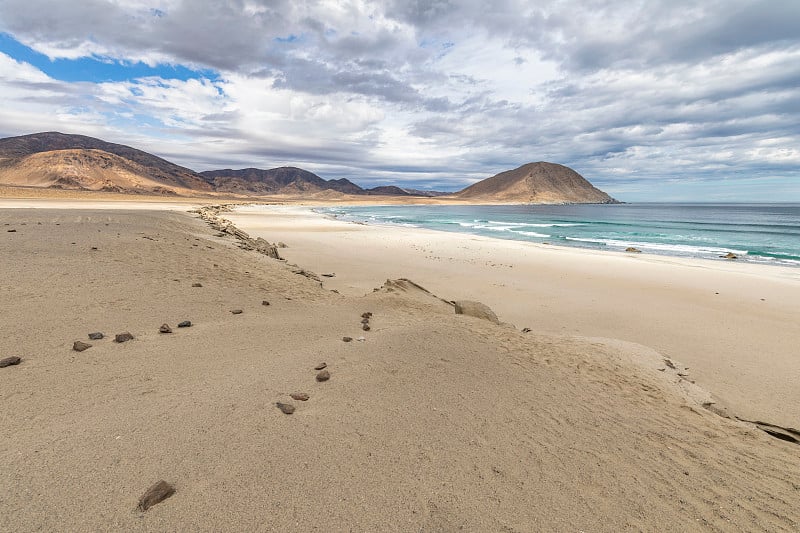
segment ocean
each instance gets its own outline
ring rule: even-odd
[[[613,205],[540,205],[462,206],[438,205],[348,206],[320,208],[316,211],[344,220],[364,223],[416,227],[501,238],[601,250],[623,251],[628,247],[635,247],[645,253],[716,260],[730,252],[736,254],[741,261],[800,267],[800,204],[791,203],[757,204],[632,203]]]

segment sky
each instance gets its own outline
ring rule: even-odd
[[[527,162],[546,161],[567,165],[616,198],[625,201],[800,201],[800,0],[389,0],[380,2],[279,0],[0,0],[0,138],[49,130],[88,135],[138,148],[198,171],[225,168],[299,166],[328,179],[347,178],[365,187],[389,184],[452,191]]]

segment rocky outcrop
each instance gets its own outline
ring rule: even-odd
[[[495,313],[486,305],[480,302],[464,300],[454,302],[455,306],[455,313],[474,317],[492,322],[496,324],[501,324]]]
[[[239,242],[239,247],[246,250],[253,250],[272,258],[282,260],[278,251],[278,246],[267,241],[261,237],[251,238],[248,234],[220,216],[221,212],[228,212],[232,210],[233,205],[206,206],[193,211],[195,213],[211,227],[223,234],[233,235]]]

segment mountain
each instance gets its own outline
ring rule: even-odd
[[[407,189],[389,185],[365,189],[346,179],[326,180],[311,172],[295,167],[283,167],[264,170],[255,168],[215,170],[198,173],[138,149],[86,136],[49,132],[0,139],[0,185],[122,192],[127,193],[192,195],[217,192],[244,195],[266,195],[281,194],[335,198],[344,195],[418,196],[440,196],[485,203],[616,203],[614,199],[594,187],[575,171],[564,166],[547,162],[530,163],[481,181],[454,194]]]
[[[64,134],[57,132],[46,132],[29,135],[0,139],[0,183],[8,185],[29,186],[167,194],[210,192],[213,188],[195,172],[143,151],[85,136]]]
[[[412,196],[409,192],[396,186],[378,186],[364,191],[365,194],[370,195],[395,196]]]
[[[434,197],[450,195],[453,193],[447,192],[438,191],[430,190],[424,190],[409,188],[403,188],[402,190],[409,194],[413,196],[430,197]]]
[[[281,167],[266,170],[253,168],[237,170],[227,169],[200,172],[200,175],[218,191],[242,194],[286,194],[317,193],[323,191],[335,191],[343,194],[356,195],[409,196],[414,194],[397,186],[381,186],[368,189],[364,189],[344,178],[332,180],[325,180],[317,175],[305,170],[294,167]]]
[[[362,194],[364,189],[344,178],[327,181],[313,173],[294,167],[280,167],[266,170],[253,168],[237,170],[227,169],[201,172],[200,176],[213,186],[216,191],[246,194],[295,194],[305,192],[315,192],[331,190],[347,194]]]
[[[545,162],[537,162],[524,165],[516,169],[503,172],[474,184],[455,194],[455,198],[492,203],[499,202],[552,204],[577,203],[618,203],[612,197],[596,188],[578,173],[566,166]]]

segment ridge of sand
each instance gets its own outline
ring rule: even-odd
[[[24,357],[19,366],[0,369],[0,504],[0,531],[38,530],[491,531],[579,530],[794,531],[800,526],[800,460],[796,445],[773,439],[752,426],[720,417],[699,406],[675,371],[652,367],[662,357],[637,346],[521,331],[454,314],[451,306],[421,291],[384,288],[361,297],[336,294],[272,258],[238,249],[235,242],[183,213],[92,209],[0,210],[0,295],[2,350]],[[136,510],[138,497],[159,478],[175,483],[176,495],[143,513]],[[122,345],[103,339],[84,352],[72,352],[72,342],[97,329],[108,334],[129,330],[136,338]],[[291,416],[283,415],[274,405],[298,389],[311,395]],[[195,326],[161,336],[158,325],[190,318]],[[324,359],[331,373],[330,382],[316,383],[312,367]],[[360,330],[360,314],[373,311],[371,332]],[[343,336],[366,336],[365,342],[341,342]]]

